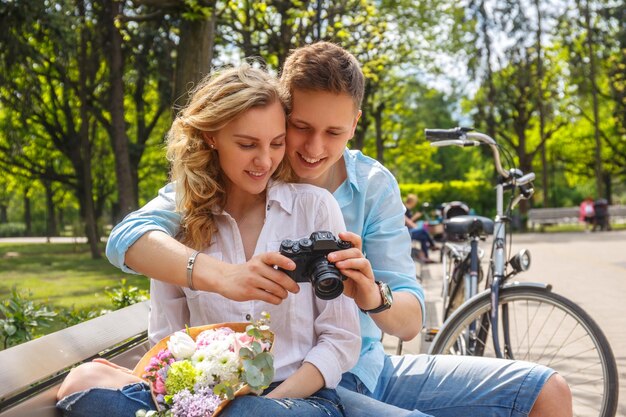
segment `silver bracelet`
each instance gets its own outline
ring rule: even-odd
[[[189,258],[187,264],[186,272],[187,280],[187,284],[190,289],[195,291],[196,290],[193,285],[192,276],[194,266],[196,257],[200,252],[195,250]]]

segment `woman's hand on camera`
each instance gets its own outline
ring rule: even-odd
[[[381,305],[382,301],[379,289],[375,282],[374,274],[370,262],[365,257],[362,251],[362,242],[360,236],[351,232],[343,232],[338,235],[342,240],[350,242],[354,247],[347,249],[330,253],[327,257],[340,271],[348,279],[344,281],[344,294],[349,297],[353,298],[358,307],[365,310],[373,309]]]
[[[267,252],[253,257],[244,264],[224,264],[218,292],[225,297],[235,301],[259,300],[278,305],[291,293],[298,293],[299,285],[286,274],[275,267],[290,270],[295,269],[295,263],[288,258],[276,252]]]

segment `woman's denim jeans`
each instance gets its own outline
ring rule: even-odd
[[[140,410],[156,410],[147,384],[138,383],[129,385],[119,390],[102,388],[94,388],[72,394],[64,398],[57,403],[57,408],[61,409],[65,417],[135,417],[135,413]],[[339,398],[335,390],[323,389],[305,399],[275,399],[250,395],[238,397],[234,400],[220,413],[220,417],[270,416],[275,417],[345,417]]]
[[[148,385],[143,383],[137,383],[125,386],[121,389],[95,388],[74,393],[60,400],[57,404],[57,408],[61,409],[65,417],[135,417],[135,413],[141,409],[148,410],[156,410],[151,395]]]

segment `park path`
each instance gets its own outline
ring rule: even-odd
[[[581,305],[594,319],[604,331],[612,347],[617,363],[620,380],[620,389],[617,416],[626,416],[626,231],[589,233],[534,233],[513,235],[512,254],[523,248],[529,249],[532,257],[532,265],[529,271],[516,277],[520,281],[546,282],[552,284],[554,292],[562,295]],[[441,263],[418,265],[418,272],[421,276],[427,302],[427,318],[429,326],[437,325],[441,308]],[[427,351],[429,343],[423,341],[423,337],[419,336],[412,341],[403,344],[403,353],[418,353]],[[386,336],[384,342],[387,352],[394,353],[397,347],[397,338]],[[439,254],[435,253],[431,255],[433,259]]]

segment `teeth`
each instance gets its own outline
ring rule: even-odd
[[[306,157],[303,155],[300,156],[307,162],[313,164],[318,162],[323,158],[310,158]]]
[[[262,172],[258,172],[248,171],[249,174],[253,176],[259,177],[261,176],[265,174]]]

